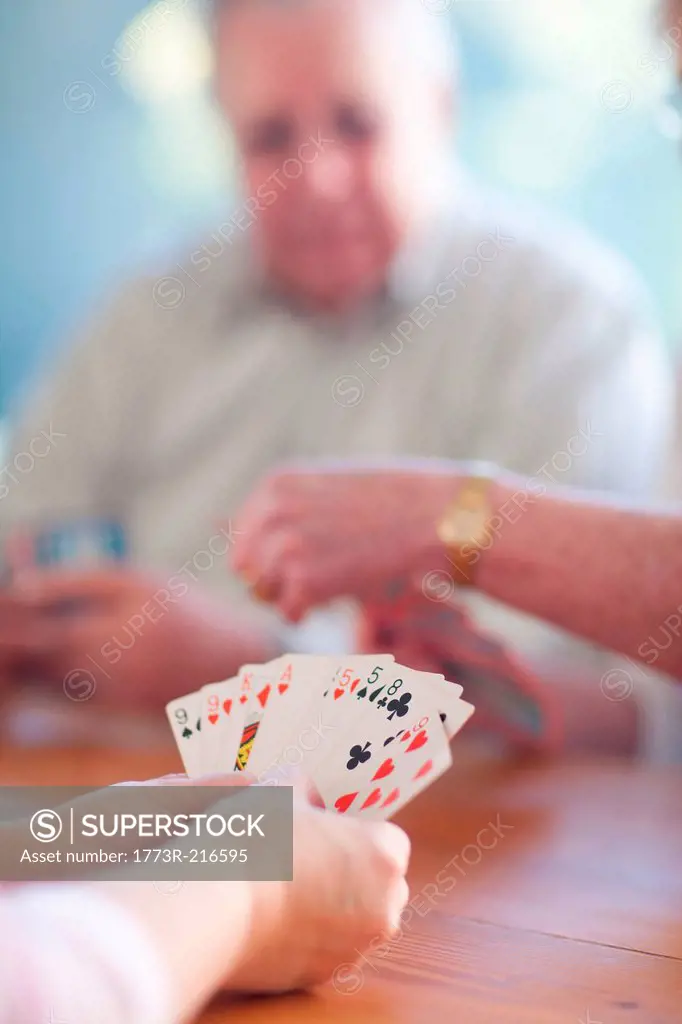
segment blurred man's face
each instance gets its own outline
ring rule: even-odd
[[[322,4],[287,5],[244,3],[222,15],[218,30],[218,85],[221,102],[232,124],[243,165],[245,201],[243,219],[272,278],[309,304],[334,308],[354,304],[383,284],[389,264],[412,226],[420,224],[448,137],[447,89],[423,69],[388,32],[392,5],[382,0],[329,0]]]

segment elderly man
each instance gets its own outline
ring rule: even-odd
[[[370,474],[353,467],[308,466],[305,472],[280,472],[267,477],[250,497],[239,519],[239,540],[232,560],[288,618],[297,619],[309,609],[341,594],[352,595],[366,607],[362,639],[369,648],[388,643],[405,663],[448,673],[464,682],[469,696],[486,712],[507,701],[506,728],[533,733],[533,712],[542,709],[543,737],[585,746],[610,745],[621,751],[645,750],[660,760],[682,760],[682,690],[674,685],[682,679],[682,609],[679,598],[682,522],[679,505],[649,508],[553,486],[551,474],[517,475],[490,466],[473,468],[456,462],[411,466],[400,460]],[[491,615],[491,598],[527,614],[517,618],[516,648],[530,614],[607,648],[602,655],[587,648],[589,669],[604,668],[601,678],[581,687],[575,675],[577,647],[575,642],[561,678],[553,665],[553,701],[543,700],[542,683],[529,668],[538,659],[542,626],[524,662],[497,639],[471,627],[462,610],[478,602]],[[674,53],[677,77],[670,114],[676,109],[681,125],[682,51],[679,47],[682,1],[668,0],[659,5],[668,58]],[[509,610],[503,613],[509,635]]]
[[[245,199],[231,219],[166,275],[134,283],[88,332],[22,418],[2,481],[0,516],[6,530],[90,513],[122,518],[133,549],[130,568],[90,573],[55,571],[15,582],[0,604],[0,675],[9,678],[27,667],[55,680],[84,665],[98,678],[98,698],[158,701],[214,677],[228,676],[239,662],[264,659],[294,642],[274,614],[249,600],[244,584],[229,575],[225,557],[236,536],[230,518],[269,469],[290,458],[423,456],[493,460],[526,475],[644,495],[656,485],[670,426],[671,378],[659,343],[634,298],[639,293],[626,267],[575,230],[511,213],[452,168],[452,55],[439,19],[416,0],[329,0],[325,3],[234,0],[216,6],[217,90],[241,155]],[[81,614],[55,617],[48,609],[65,600],[76,600]],[[31,446],[43,430],[52,440],[39,458]]]

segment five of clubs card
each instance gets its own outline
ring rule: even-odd
[[[350,655],[346,657],[296,654],[283,656],[263,665],[244,665],[236,676],[169,702],[166,710],[185,770],[190,777],[245,771],[267,785],[286,781],[293,768],[311,779],[329,810],[364,818],[388,819],[445,772],[451,765],[450,741],[472,715],[474,707],[462,699],[462,687],[442,676],[415,671],[397,664],[391,655]]]

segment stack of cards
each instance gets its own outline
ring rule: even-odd
[[[264,665],[244,665],[237,676],[172,701],[166,709],[186,772],[190,777],[246,770],[260,780],[274,785],[295,767],[313,781],[328,809],[372,819],[388,819],[440,776],[452,764],[449,743],[475,710],[461,698],[462,687],[439,676],[415,671],[397,664],[391,655],[350,655],[345,661],[337,656],[286,655]]]

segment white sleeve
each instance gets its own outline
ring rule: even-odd
[[[529,308],[515,311],[523,349],[511,375],[504,382],[503,405],[498,414],[507,425],[503,465],[546,485],[585,488],[651,501],[660,495],[675,432],[675,392],[674,369],[659,332],[634,301],[624,279],[621,294],[602,294],[598,288],[566,288],[553,302],[551,293]]]
[[[0,1024],[157,1024],[169,1024],[173,1019],[170,1001],[170,981],[150,939],[132,916],[83,882],[77,885],[53,884],[20,886],[0,894]]]
[[[133,283],[81,332],[73,345],[61,357],[51,372],[45,375],[21,411],[10,409],[8,446],[0,465],[0,534],[16,523],[24,525],[64,516],[114,513],[120,502],[126,498],[126,461],[135,447],[130,433],[136,423],[132,412],[141,401],[150,339],[154,328],[152,292],[144,280]]]

